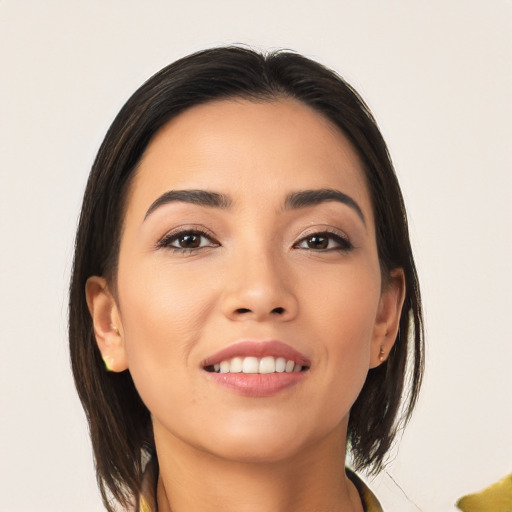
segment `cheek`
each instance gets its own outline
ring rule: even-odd
[[[159,399],[164,388],[170,391],[184,389],[180,382],[188,373],[196,370],[190,356],[201,335],[201,328],[211,311],[214,301],[211,289],[200,285],[200,279],[190,281],[186,275],[175,271],[171,272],[161,267],[136,270],[132,266],[132,272],[126,272],[120,265],[119,276],[120,311],[129,368],[136,386],[144,402],[152,411],[151,402]]]
[[[380,297],[380,274],[374,270],[374,265],[362,263],[359,268],[349,267],[340,270],[335,267],[327,272],[309,273],[308,278],[302,281],[300,293],[304,307],[308,307],[309,321],[317,325],[318,332],[325,332],[329,341],[325,340],[329,345],[328,349],[333,352],[342,355],[345,350],[359,350],[368,345],[372,338]]]
[[[152,350],[172,350],[178,345],[185,355],[187,346],[194,342],[204,318],[212,309],[212,294],[209,287],[201,285],[202,280],[199,274],[192,277],[178,269],[155,265],[148,268],[134,269],[123,276],[120,268],[120,283],[119,295],[123,326],[125,330],[128,349],[134,351],[142,347],[144,352]]]
[[[374,276],[374,271],[361,272],[333,273],[323,279],[317,279],[315,287],[308,283],[303,295],[309,296],[309,312],[306,324],[313,326],[313,331],[318,338],[319,373],[324,383],[319,389],[318,403],[322,403],[324,412],[335,421],[348,412],[363,386],[369,369],[371,351],[375,322],[380,296],[380,278]]]

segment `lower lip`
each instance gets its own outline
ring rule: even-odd
[[[308,371],[304,371],[287,373],[255,374],[233,373],[221,373],[207,372],[210,379],[220,386],[244,396],[253,397],[268,397],[276,395],[297,384],[304,379]]]

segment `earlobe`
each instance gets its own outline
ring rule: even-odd
[[[395,342],[398,332],[403,304],[405,299],[405,279],[403,269],[399,268],[391,271],[389,278],[381,294],[378,311],[375,324],[371,350],[370,368],[374,368],[385,362]]]
[[[102,355],[107,371],[120,372],[126,370],[128,366],[125,348],[123,331],[120,317],[117,305],[105,279],[98,276],[91,276],[86,283],[86,299],[93,323],[95,337],[99,349]]]

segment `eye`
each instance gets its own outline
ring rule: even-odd
[[[220,244],[207,233],[200,230],[183,230],[181,231],[172,233],[164,237],[158,244],[158,248],[167,248],[178,251],[183,251],[187,252],[202,249],[208,247],[218,247]]]
[[[295,244],[295,248],[319,251],[348,251],[354,247],[348,239],[338,234],[330,232],[320,232],[311,234],[301,239]]]

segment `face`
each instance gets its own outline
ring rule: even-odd
[[[369,368],[379,364],[379,350],[388,352],[394,339],[403,293],[402,279],[398,275],[382,290],[371,202],[359,158],[346,138],[318,113],[295,101],[255,102],[229,100],[194,107],[168,123],[149,145],[129,191],[120,248],[116,301],[99,278],[88,285],[88,296],[100,349],[114,371],[129,369],[143,401],[151,412],[157,439],[162,443],[179,443],[232,460],[278,460],[345,436],[349,412],[364,383]]]

